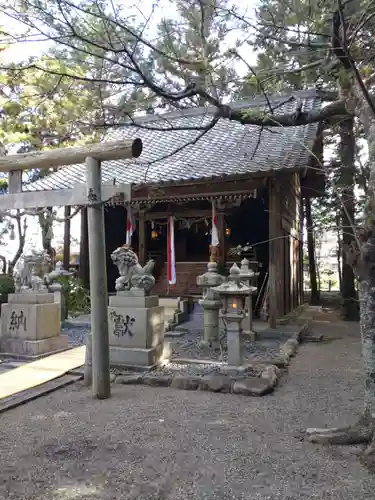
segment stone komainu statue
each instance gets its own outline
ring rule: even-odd
[[[154,267],[154,261],[150,260],[143,268],[139,263],[137,255],[128,245],[117,248],[111,255],[112,262],[117,266],[120,276],[116,279],[116,283],[115,285],[116,291],[120,291],[129,290],[133,288],[144,290],[146,293],[150,292],[155,283],[155,279],[152,274],[152,271]]]

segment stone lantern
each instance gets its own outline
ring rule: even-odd
[[[199,303],[203,308],[204,312],[204,335],[201,344],[203,346],[211,346],[219,343],[219,310],[221,306],[221,301],[219,296],[213,291],[211,289],[221,284],[225,281],[225,278],[217,272],[217,262],[209,262],[207,266],[208,271],[202,275],[197,277],[197,285],[202,288],[202,294],[203,296]]]
[[[65,302],[64,297],[62,293],[62,285],[56,281],[56,279],[63,276],[71,277],[74,273],[66,270],[63,267],[63,263],[59,261],[56,264],[55,269],[46,275],[46,279],[48,286],[48,290],[54,294],[54,300],[56,303],[60,303],[61,311],[61,318],[64,319],[66,318],[66,313]]]
[[[241,282],[240,274],[240,270],[235,263],[231,268],[228,280],[212,290],[217,292],[222,299],[222,307],[220,312],[220,316],[223,320],[227,337],[228,361],[228,365],[238,367],[243,365],[243,351],[244,343],[242,326],[242,322],[245,317],[246,303],[246,299],[250,293],[250,288]]]
[[[252,285],[254,278],[256,273],[251,269],[249,267],[250,262],[245,257],[241,262],[240,272],[240,276],[241,282],[245,283],[249,287],[250,291],[248,296],[246,299],[246,311],[247,315],[244,321],[244,332],[250,336],[253,341],[256,337],[256,333],[253,329],[252,302],[252,296],[256,294],[257,288]]]

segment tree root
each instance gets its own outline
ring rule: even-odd
[[[374,434],[374,420],[365,415],[363,415],[354,425],[340,428],[314,429],[306,429],[306,440],[313,443],[329,445],[350,445],[367,444],[371,442]],[[374,454],[375,452],[375,440],[374,442]]]
[[[326,445],[349,445],[368,444],[359,461],[370,471],[375,473],[375,422],[373,418],[363,415],[354,425],[341,428],[311,429],[307,429],[305,439],[309,442]]]
[[[366,449],[361,457],[360,462],[368,469],[372,472],[375,472],[375,435],[374,433],[371,441],[369,445]]]

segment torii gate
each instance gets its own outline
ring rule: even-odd
[[[8,190],[9,194],[0,195],[0,211],[16,209],[45,208],[49,206],[87,206],[88,220],[91,315],[92,349],[92,384],[94,396],[102,400],[110,396],[109,347],[107,308],[108,298],[103,203],[118,195],[123,195],[125,201],[131,201],[131,184],[101,184],[101,161],[140,157],[142,150],[142,140],[138,139],[127,140],[44,151],[0,157],[0,172],[9,172]],[[28,192],[22,192],[22,174],[24,170],[35,169],[44,169],[86,163],[86,184],[78,184],[73,189],[51,190]]]

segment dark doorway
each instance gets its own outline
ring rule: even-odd
[[[126,240],[126,208],[123,206],[116,206],[112,207],[106,207],[104,212],[105,232],[106,257],[107,271],[107,284],[109,293],[113,293],[115,290],[115,281],[119,276],[117,267],[114,265],[110,256],[115,249],[125,244]]]

